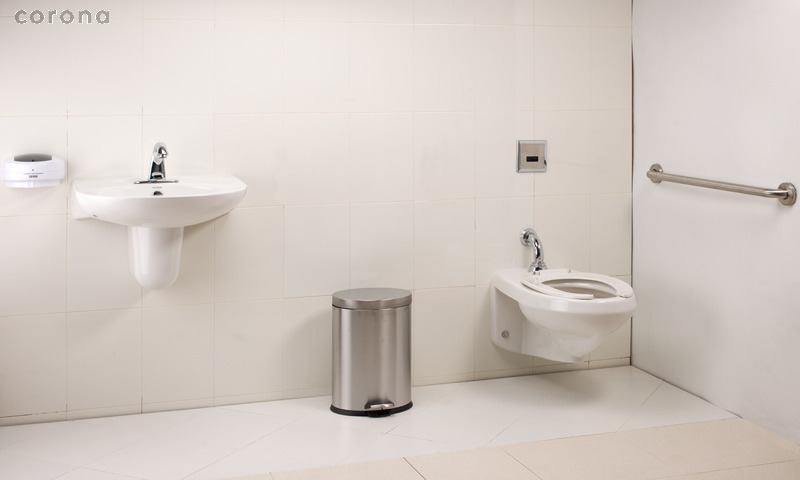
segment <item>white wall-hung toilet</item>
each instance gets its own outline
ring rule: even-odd
[[[505,350],[563,362],[576,362],[585,360],[589,353],[600,345],[607,335],[621,327],[631,316],[636,306],[633,289],[624,281],[605,275],[572,271],[568,269],[541,270],[534,273],[522,268],[513,268],[496,271],[490,288],[491,332],[493,344]]]

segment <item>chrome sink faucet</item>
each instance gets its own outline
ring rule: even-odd
[[[523,245],[532,247],[533,251],[533,259],[528,272],[535,274],[542,270],[547,269],[544,259],[543,248],[536,232],[530,228],[525,228],[520,235],[520,240]]]
[[[163,142],[158,142],[153,146],[152,157],[152,161],[149,179],[152,181],[157,180],[166,180],[165,161],[168,155],[168,152],[166,146]]]
[[[168,180],[166,177],[165,163],[168,153],[165,143],[161,142],[157,142],[153,148],[151,159],[151,166],[149,178],[146,180],[140,180],[133,182],[137,184],[154,183],[174,183],[178,181],[177,179],[172,179]]]

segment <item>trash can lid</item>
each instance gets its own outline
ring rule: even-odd
[[[372,310],[394,308],[410,305],[412,295],[410,291],[402,289],[390,288],[360,288],[339,291],[332,294],[332,305],[339,308]]]

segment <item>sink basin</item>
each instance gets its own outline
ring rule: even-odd
[[[184,227],[208,221],[227,213],[235,207],[245,195],[247,186],[238,178],[228,175],[176,176],[177,182],[135,183],[135,179],[97,179],[81,180],[73,182],[73,217],[78,218],[92,218],[128,227],[129,268],[141,285],[150,289],[166,288],[176,280],[179,273],[180,257]]]
[[[188,226],[211,220],[226,213],[235,207],[245,195],[246,185],[236,177],[225,175],[177,177],[178,183],[149,183],[135,184],[133,179],[93,179],[76,181],[73,185],[76,206],[83,212],[83,216],[131,227],[167,228]]]

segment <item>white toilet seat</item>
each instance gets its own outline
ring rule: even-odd
[[[579,280],[599,283],[608,287],[608,292],[616,297],[629,298],[633,296],[633,290],[631,286],[619,279],[600,274],[584,272],[576,272],[569,269],[552,269],[542,271],[524,276],[521,281],[522,284],[542,294],[562,298],[580,300],[593,300],[595,296],[589,293],[578,293],[566,291],[546,284],[545,282]]]

